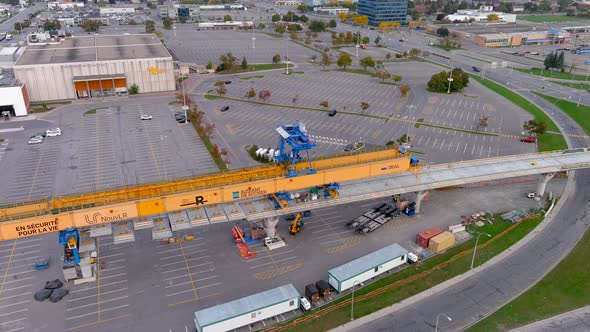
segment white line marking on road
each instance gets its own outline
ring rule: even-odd
[[[16,311],[13,312],[0,314],[0,317],[5,316],[11,315],[13,314],[22,312],[27,311],[30,309],[26,308],[24,309],[23,309]]]
[[[21,318],[19,319],[6,322],[4,322],[0,323],[0,326],[3,325],[11,324],[12,323],[21,321],[27,319],[26,316],[25,318]]]

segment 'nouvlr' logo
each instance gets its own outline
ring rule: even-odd
[[[88,215],[84,215],[85,220],[87,224],[94,224],[101,223],[110,222],[127,219],[129,215],[125,212],[110,216],[103,216],[101,212],[97,212],[92,215],[92,218]]]

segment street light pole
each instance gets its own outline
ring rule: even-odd
[[[476,241],[473,253],[470,269],[473,269],[475,256],[476,254],[477,247],[479,238],[481,235],[485,235],[491,238],[491,235],[490,235],[486,233],[481,233],[476,237]]]
[[[353,312],[354,308],[354,295],[355,287],[357,284],[357,282],[360,286],[362,283],[361,281],[355,280],[352,287],[352,291],[351,308],[350,319],[351,321],[354,320]]]
[[[448,88],[447,94],[450,94],[451,86],[453,80],[452,75],[452,69],[449,73],[449,78],[447,79],[449,83]]]
[[[439,319],[441,315],[448,319],[448,321],[452,321],[452,319],[450,317],[443,313],[439,313],[437,316],[435,328],[435,332],[438,332],[438,329]]]

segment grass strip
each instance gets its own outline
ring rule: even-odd
[[[537,23],[550,23],[554,22],[556,23],[565,22],[578,21],[587,20],[587,18],[581,17],[561,15],[518,15],[518,19]]]
[[[487,79],[482,79],[478,76],[470,74],[472,79],[474,79],[491,90],[497,93],[531,114],[535,120],[545,122],[547,125],[547,130],[550,131],[559,132],[557,125],[540,109],[528,100],[516,93],[498,84]],[[537,136],[538,151],[550,151],[567,149],[567,145],[563,136],[546,133],[538,135]]]
[[[540,68],[534,68],[530,69],[514,67],[512,69],[528,74],[533,75],[547,77],[562,79],[580,81],[590,81],[590,77],[585,75],[581,75],[573,74],[565,72],[559,72],[548,70],[544,70]]]
[[[471,257],[475,239],[471,240],[452,248],[421,263],[407,267],[399,272],[389,275],[355,291],[354,313],[357,318],[377,311],[414,295],[465,272],[470,269]],[[481,237],[474,266],[478,266],[505,250],[521,239],[533,229],[543,220],[538,214],[535,218],[522,220],[518,223],[511,225],[497,217],[493,218],[493,224],[487,224],[476,231],[491,234],[493,238]],[[346,323],[350,321],[350,296],[348,295],[327,305],[270,330],[275,331],[283,330],[292,331],[325,331]]]
[[[552,82],[552,83],[564,86],[576,89],[585,90],[589,90],[590,88],[590,84],[578,83],[565,82],[557,81],[549,81]]]
[[[107,109],[107,107],[99,107],[101,108],[97,108],[86,111],[83,115],[95,115],[97,111],[98,110],[103,109]]]
[[[241,80],[248,80],[256,78],[259,79],[264,78],[264,76],[262,75],[254,75],[256,76],[252,76],[240,77]]]
[[[191,112],[189,112],[188,115],[191,122],[190,122],[208,151],[210,156],[211,156],[220,171],[226,171],[227,167],[225,163],[220,155],[216,156],[215,157],[213,144],[207,136],[203,134],[202,130],[200,129],[193,116]]]
[[[559,108],[576,122],[586,133],[590,135],[590,106],[581,104],[577,107],[577,103],[570,101],[534,92],[536,94],[555,105]]]
[[[590,232],[586,232],[578,243],[564,260],[563,260],[536,285],[491,315],[471,327],[466,331],[493,331],[506,330],[514,328],[588,305],[590,301],[590,269],[588,269],[588,261],[590,257]]]

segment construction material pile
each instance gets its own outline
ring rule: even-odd
[[[69,293],[69,290],[63,288],[63,283],[58,279],[51,281],[47,281],[45,286],[34,294],[34,300],[41,302],[47,299],[54,304],[58,302]]]
[[[478,212],[480,213],[476,213],[469,216],[460,216],[463,220],[461,224],[464,226],[468,226],[469,225],[474,224],[479,227],[483,226],[484,222],[488,221],[488,217],[487,219],[485,212]]]

